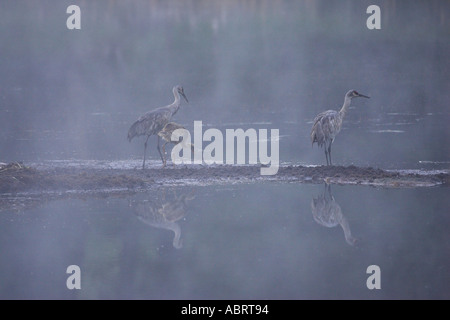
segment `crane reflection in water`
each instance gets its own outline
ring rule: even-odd
[[[173,247],[177,249],[182,248],[181,228],[178,222],[181,219],[186,215],[188,201],[192,201],[195,197],[192,192],[178,196],[174,192],[172,197],[166,199],[166,190],[164,190],[161,198],[156,198],[138,201],[136,202],[129,202],[139,220],[152,227],[168,230],[174,232],[173,243]]]
[[[316,197],[311,200],[311,207],[314,220],[319,224],[323,226],[331,228],[340,225],[343,230],[346,242],[350,245],[353,246],[357,244],[357,239],[352,236],[351,232],[350,227],[347,220],[343,214],[340,206],[335,200],[331,192],[331,185],[326,183],[325,184],[325,188],[323,193]]]

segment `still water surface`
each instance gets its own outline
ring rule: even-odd
[[[24,210],[1,212],[0,231],[0,298],[127,299],[342,299],[397,299],[401,298],[450,299],[450,250],[448,190],[442,187],[420,189],[383,189],[353,186],[331,186],[329,191],[322,185],[304,185],[284,183],[248,184],[162,188],[132,195],[103,196],[61,200],[40,204]],[[67,290],[66,285],[66,267],[73,264],[81,267],[81,290]],[[368,290],[366,268],[377,264],[381,270],[381,290]]]
[[[194,120],[202,120],[205,128],[232,129],[280,129],[280,160],[282,164],[320,165],[326,161],[322,150],[311,149],[309,133],[315,115],[324,110],[341,108],[345,92],[354,88],[372,99],[354,101],[333,146],[333,161],[337,164],[424,171],[449,169],[449,63],[448,3],[444,1],[416,3],[389,1],[382,4],[383,28],[375,31],[366,29],[367,7],[373,3],[365,1],[167,1],[135,0],[132,5],[116,1],[81,1],[82,30],[69,32],[66,27],[66,9],[73,1],[0,2],[0,43],[2,47],[0,65],[0,162],[20,161],[38,167],[47,165],[135,168],[142,160],[144,139],[126,141],[127,129],[142,113],[172,102],[171,87],[181,83],[190,102],[182,105],[173,120],[192,130]],[[322,185],[266,183],[156,187],[140,193],[77,194],[54,201],[43,202],[31,195],[1,195],[0,218],[0,298],[139,298],[160,299],[193,298],[256,299],[339,298],[450,298],[450,228],[448,188],[386,189],[352,186],[331,186],[330,194]],[[66,289],[66,267],[75,264],[81,267],[81,290]],[[381,267],[381,290],[368,290],[366,268],[372,264]],[[153,137],[148,148],[149,164],[160,165]]]

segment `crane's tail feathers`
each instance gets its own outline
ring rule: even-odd
[[[136,136],[140,135],[142,130],[140,130],[140,122],[139,120],[135,122],[131,125],[131,126],[128,132],[127,139],[128,137],[129,142]]]

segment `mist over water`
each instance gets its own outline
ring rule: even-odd
[[[4,162],[71,159],[126,159],[143,157],[143,141],[127,142],[126,133],[129,127],[142,113],[173,102],[172,85],[182,84],[191,103],[183,105],[173,119],[192,130],[194,119],[221,129],[225,122],[229,128],[250,128],[263,121],[265,128],[278,128],[286,138],[280,141],[281,160],[313,164],[323,164],[324,153],[310,148],[309,132],[313,118],[321,111],[341,108],[345,92],[352,88],[371,96],[370,100],[355,99],[344,122],[344,127],[334,146],[335,160],[343,164],[374,165],[393,167],[417,167],[419,161],[448,161],[449,145],[439,141],[447,135],[449,80],[445,71],[448,67],[448,19],[444,13],[448,5],[445,1],[411,5],[398,1],[387,1],[382,11],[382,30],[369,30],[366,26],[366,2],[345,1],[338,4],[331,1],[266,1],[180,2],[136,1],[129,5],[114,1],[79,2],[82,13],[81,30],[68,30],[65,25],[67,2],[26,1],[21,4],[2,2],[0,42],[4,43],[0,64],[1,112],[0,160]],[[151,138],[149,158],[157,158],[155,139]],[[388,143],[393,144],[388,154],[384,151]]]
[[[129,127],[141,114],[173,102],[172,86],[181,84],[190,103],[183,102],[173,120],[193,132],[194,121],[203,121],[204,130],[215,127],[225,133],[225,129],[279,129],[280,164],[325,165],[324,151],[311,146],[310,131],[314,117],[321,111],[341,109],[346,91],[354,89],[371,99],[354,99],[333,146],[333,163],[401,170],[449,170],[450,34],[449,1],[416,2],[387,0],[381,2],[381,30],[368,30],[366,9],[374,1],[203,1],[76,1],[81,10],[81,30],[66,29],[66,9],[74,1],[0,1],[0,162],[20,161],[38,168],[57,167],[131,169],[141,166],[145,138],[126,140]],[[323,185],[249,184],[185,187],[156,187],[151,191],[130,195],[78,198],[44,202],[25,194],[0,209],[0,298],[149,298],[153,299],[190,298],[258,299],[339,298],[449,298],[448,215],[447,188],[392,190],[357,187],[332,186],[332,193],[360,246],[352,247],[346,241],[342,225],[328,228],[314,221],[310,202],[323,196]],[[173,247],[174,230],[165,230],[140,220],[135,207],[156,203],[152,215],[165,204],[193,190],[195,197],[185,206],[186,215],[177,221],[181,231],[182,247]],[[65,268],[70,264],[78,264],[86,275],[82,291],[67,291]],[[384,289],[376,292],[366,289],[366,267],[371,264],[381,265]],[[147,152],[149,168],[160,166],[155,137],[150,137]]]

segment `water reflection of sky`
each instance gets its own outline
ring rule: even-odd
[[[356,247],[347,244],[342,226],[327,228],[318,223],[311,208],[311,201],[327,194],[324,186],[275,183],[259,183],[228,186],[167,188],[137,194],[56,201],[40,204],[25,210],[3,212],[1,218],[0,246],[2,252],[0,297],[5,298],[164,298],[285,299],[310,298],[449,298],[448,221],[448,205],[445,188],[388,190],[364,187],[332,186],[332,196],[357,241]],[[71,292],[65,288],[65,268],[72,264],[80,265],[82,272],[82,291]],[[373,263],[381,267],[382,290],[372,291],[366,288],[366,268]],[[176,229],[165,228],[168,223],[176,223]]]

